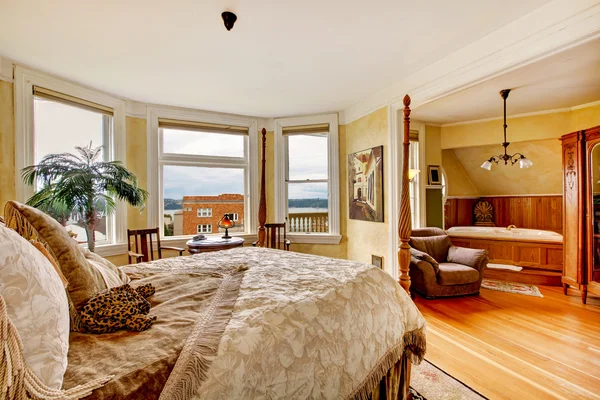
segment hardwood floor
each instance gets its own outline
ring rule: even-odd
[[[460,298],[427,300],[417,295],[414,300],[427,322],[427,353],[425,358],[429,361],[482,394],[492,399],[600,399],[600,298],[589,296],[587,305],[582,305],[579,293],[574,291],[564,296],[560,287],[539,287],[545,298],[539,298],[482,289],[480,295]]]

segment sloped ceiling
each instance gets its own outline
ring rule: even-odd
[[[460,164],[479,196],[517,195],[532,194],[562,194],[561,174],[562,164],[560,140],[555,139],[512,143],[508,149],[510,154],[521,153],[527,156],[534,164],[530,169],[520,169],[518,164],[513,165],[494,164],[490,172],[479,167],[487,159],[504,151],[500,145],[491,145],[444,150],[442,154],[442,163],[445,168],[456,170],[454,156]],[[471,196],[475,193],[471,190],[461,193],[465,185],[455,184],[453,188],[452,179],[462,179],[458,174],[448,174],[448,183],[450,196]]]

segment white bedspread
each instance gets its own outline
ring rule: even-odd
[[[353,397],[374,374],[381,377],[381,369],[390,359],[390,354],[403,354],[403,340],[412,335],[422,341],[421,347],[415,345],[411,360],[419,363],[424,349],[424,333],[425,321],[410,298],[388,274],[370,265],[366,264],[289,252],[257,248],[238,248],[223,252],[207,253],[194,256],[216,265],[226,257],[228,262],[248,265],[230,321],[220,341],[218,352],[197,395],[198,399],[332,399]]]

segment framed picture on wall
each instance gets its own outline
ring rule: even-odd
[[[428,166],[428,184],[431,185],[441,185],[441,175],[440,166],[438,165],[432,165]]]
[[[349,215],[349,219],[376,222],[384,222],[384,210],[383,145],[371,148],[348,155]]]

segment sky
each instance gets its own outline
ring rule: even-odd
[[[39,162],[44,156],[52,153],[75,152],[75,146],[87,146],[92,140],[93,146],[102,145],[102,114],[54,102],[35,98],[34,106],[35,142],[35,162]],[[168,165],[163,167],[164,198],[180,199],[185,195],[216,195],[224,193],[235,193],[244,194],[244,169],[212,168]],[[244,137],[241,136],[169,129],[163,129],[163,152],[170,153],[233,157],[244,157]],[[289,180],[327,179],[327,136],[288,136],[290,153],[289,162]],[[328,198],[327,183],[289,183],[289,199],[316,198]]]

